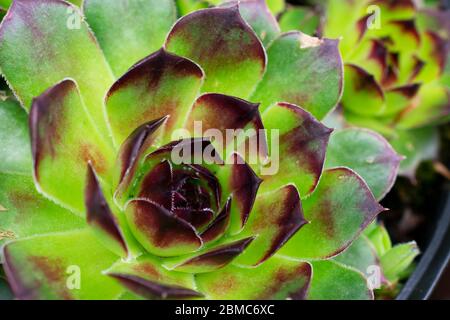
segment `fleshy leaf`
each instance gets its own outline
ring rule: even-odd
[[[197,95],[203,79],[203,72],[198,65],[187,59],[169,53],[161,49],[141,61],[134,66],[112,86],[107,95],[106,102],[107,113],[110,121],[114,140],[116,145],[120,145],[136,128],[143,124],[166,116],[170,116],[166,123],[167,140],[171,141],[170,136],[173,129],[182,127],[194,100]]]
[[[65,78],[72,78],[78,83],[81,95],[87,107],[88,111],[102,135],[107,138],[108,130],[104,116],[103,99],[105,93],[113,81],[113,76],[95,39],[81,15],[78,8],[64,1],[58,0],[16,0],[11,7],[1,26],[0,33],[0,67],[3,74],[10,84],[26,109],[30,108],[32,99],[51,86]]]
[[[166,46],[167,50],[188,58],[200,64],[204,70],[206,75],[205,83],[202,88],[202,92],[215,92],[243,98],[248,97],[265,70],[266,58],[264,48],[256,35],[240,15],[238,5],[227,8],[215,8],[200,10],[183,17],[176,23],[167,37]]]
[[[4,102],[0,96],[0,172],[26,174],[30,174],[32,166],[27,119],[26,111],[20,106],[18,102],[11,98],[4,99]]]
[[[207,299],[222,300],[281,300],[289,298],[299,300],[305,299],[309,286],[312,272],[310,263],[291,260],[278,256],[274,256],[256,268],[244,268],[232,264],[213,272],[197,275],[196,280],[199,290],[205,294]]]
[[[132,292],[149,299],[155,299],[180,298],[184,299],[189,298],[201,297],[202,295],[195,291],[195,283],[192,275],[170,271],[162,267],[160,261],[153,257],[147,256],[143,256],[134,261],[128,262],[117,262],[111,268],[106,271],[107,275],[114,278]]]
[[[355,65],[345,65],[345,88],[341,103],[344,108],[360,115],[370,116],[380,114],[385,109],[385,99],[383,91],[381,87],[372,75],[363,69]]]
[[[218,178],[221,183],[222,189],[222,199],[227,199],[231,195],[232,200],[230,206],[230,219],[231,219],[229,232],[233,234],[242,230],[246,223],[252,210],[255,199],[262,180],[258,177],[252,169],[242,158],[239,154],[235,153],[231,156],[231,160],[217,173]]]
[[[320,25],[320,14],[311,8],[306,6],[296,6],[294,7],[290,7],[281,15],[279,23],[280,23],[280,27],[283,32],[287,32],[291,31],[298,30],[306,34],[314,35],[318,29]]]
[[[147,251],[159,256],[175,256],[196,251],[202,246],[202,240],[197,234],[195,228],[190,224],[174,215],[166,209],[145,199],[136,199],[129,202],[125,210],[128,222],[131,230],[137,239]]]
[[[103,299],[108,300],[117,298],[122,292],[123,288],[101,272],[113,263],[118,258],[100,245],[89,230],[80,230],[70,232],[34,237],[17,241],[7,244],[4,248],[4,265],[7,276],[15,297],[26,300],[33,299],[51,300],[60,299],[71,299],[90,300]]]
[[[336,106],[341,96],[343,87],[343,66],[338,47],[338,40],[322,39],[314,38],[299,32],[290,32],[282,35],[273,41],[268,50],[268,64],[266,73],[253,94],[250,100],[261,102],[261,113],[271,105],[278,102],[286,102],[298,105],[310,112],[319,119],[324,118],[328,112]]]
[[[9,240],[54,232],[60,232],[83,227],[86,223],[82,219],[45,198],[37,192],[32,177],[30,176],[6,174],[0,172],[0,205],[3,209],[0,210],[0,245]]]
[[[398,127],[405,130],[440,124],[445,123],[450,120],[450,87],[440,85],[433,83],[422,85],[418,93],[418,100],[402,113],[398,122]]]
[[[310,223],[294,235],[280,251],[281,254],[297,258],[309,259],[330,258],[344,251],[375,218],[384,209],[376,200],[364,181],[354,172],[346,168],[337,168],[325,171],[315,192],[302,202],[305,217]]]
[[[230,215],[232,198],[229,198],[217,216],[211,224],[202,232],[201,237],[204,243],[206,244],[214,242],[222,237],[228,229],[230,222]]]
[[[247,248],[254,239],[253,237],[247,238],[222,244],[219,246],[203,250],[197,253],[193,256],[178,258],[163,263],[165,267],[179,272],[194,273],[202,273],[211,272],[217,269],[219,269],[227,265]]]
[[[313,271],[313,276],[310,289],[308,296],[308,299],[315,300],[374,300],[373,292],[367,287],[367,281],[361,272],[333,261],[318,261],[312,263]]]
[[[143,158],[146,152],[151,152],[155,147],[157,140],[160,135],[160,131],[158,131],[166,120],[167,117],[162,118],[151,121],[137,128],[125,141],[120,148],[117,161],[116,170],[117,173],[115,177],[114,186],[116,186],[126,178],[128,184],[129,183]]]
[[[353,128],[335,132],[331,137],[328,147],[325,168],[345,166],[350,168],[357,172],[366,182],[376,198],[380,200],[390,191],[395,181],[402,158],[397,154],[386,140],[380,135],[374,132],[362,129]]]
[[[249,265],[257,265],[265,261],[278,251],[297,232],[302,233],[298,230],[307,223],[304,217],[299,195],[297,190],[292,184],[273,192],[260,195],[256,198],[255,204],[250,216],[249,220],[243,231],[238,235],[241,236],[257,235],[255,239],[244,253],[237,258],[237,263]]]
[[[354,241],[350,247],[341,254],[332,259],[344,265],[355,268],[365,274],[370,272],[371,268],[376,267],[381,268],[379,259],[376,251],[371,243],[364,234],[359,237],[359,238]]]
[[[91,165],[89,163],[88,167],[86,180],[87,184],[85,190],[85,199],[87,223],[91,226],[101,242],[108,248],[119,256],[126,257],[128,253],[128,249],[118,222],[110,208],[106,200],[95,172]]]
[[[163,45],[166,35],[175,21],[176,15],[176,10],[172,0],[140,0],[136,1],[118,0],[86,0],[83,4],[83,10],[89,25],[92,29],[112,69],[116,76],[121,76],[131,66],[151,53],[157,50]]]
[[[280,33],[280,28],[276,19],[269,9],[267,4],[265,0],[241,0],[239,3],[239,7],[240,13],[247,23],[250,25],[266,48]],[[239,1],[229,1],[222,6],[230,6],[234,5]]]
[[[433,160],[437,158],[439,150],[439,135],[436,127],[426,127],[425,128],[410,130],[397,130],[396,135],[390,142],[397,152],[405,157],[400,166],[400,174],[414,180],[416,171],[422,161]]]
[[[411,243],[400,244],[395,246],[384,254],[381,258],[381,264],[386,277],[389,282],[394,283],[398,281],[401,275],[401,273],[405,271],[419,254],[420,252],[415,242],[409,242]]]
[[[111,168],[114,162],[114,154],[109,144],[105,143],[95,129],[80,97],[76,84],[70,80],[64,80],[34,99],[30,114],[30,127],[35,179],[41,190],[53,200],[83,216],[84,210],[83,192],[85,184],[86,165],[90,161],[100,176],[108,180]]]
[[[332,130],[326,127],[317,120],[308,112],[294,105],[283,103],[278,103],[267,110],[263,115],[263,120],[264,126],[268,133],[268,138],[271,161],[271,174],[264,174],[263,178],[265,182],[262,186],[262,191],[273,191],[280,187],[290,183],[294,183],[298,189],[302,198],[305,197],[315,189],[321,175],[324,163],[327,143]],[[275,129],[279,135],[279,140],[274,140],[272,136]]]
[[[259,111],[258,110],[259,104],[253,104],[241,99],[220,94],[204,94],[196,100],[186,124],[186,129],[195,137],[216,138],[211,141],[223,158],[228,158],[229,154],[237,149],[247,162],[254,163],[258,160],[255,156],[259,155],[264,160],[267,156],[267,147],[265,136],[260,134],[260,130],[264,129]],[[233,129],[235,135],[231,136],[230,133]]]

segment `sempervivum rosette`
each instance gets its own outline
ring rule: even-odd
[[[280,34],[275,20],[264,6],[246,23],[237,4],[197,11],[175,22],[174,4],[170,1],[86,0],[83,7],[84,16],[75,6],[60,0],[16,0],[3,20],[0,30],[0,67],[15,96],[1,102],[0,225],[4,267],[10,287],[18,299],[110,299],[143,298],[272,299],[373,298],[363,272],[335,260],[383,209],[377,202],[392,185],[399,159],[384,139],[370,132],[350,130],[337,137],[324,170],[325,154],[331,131],[319,122],[337,103],[342,91],[342,66],[337,40],[311,38],[301,33]],[[352,157],[342,154],[343,146],[354,148],[370,147]],[[264,46],[259,38],[267,36],[266,30],[274,30],[272,41]],[[231,129],[235,130],[232,138],[219,141]],[[343,165],[353,167],[359,174]]]
[[[389,0],[341,1],[330,0],[325,2],[326,19],[323,28],[323,36],[342,37],[341,49],[345,65],[346,83],[342,103],[346,120],[352,124],[377,130],[390,140],[398,152],[408,157],[402,162],[402,173],[410,177],[414,176],[417,167],[422,160],[436,157],[439,141],[436,126],[450,120],[450,90],[442,77],[446,64],[448,49],[448,27],[449,13],[417,7],[414,0],[393,1]]]

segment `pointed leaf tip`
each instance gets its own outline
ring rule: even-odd
[[[87,172],[87,182],[85,190],[85,194],[86,216],[87,222],[94,230],[99,231],[100,238],[104,240],[106,246],[112,248],[112,250],[122,256],[126,256],[128,252],[128,249],[118,223],[117,219],[112,212],[104,196],[99,182],[91,163],[88,163]]]

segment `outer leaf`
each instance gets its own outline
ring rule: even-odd
[[[290,183],[294,183],[298,189],[302,197],[305,197],[315,189],[323,169],[327,143],[332,130],[326,127],[317,120],[310,114],[297,106],[285,103],[278,103],[267,110],[263,115],[263,122],[269,136],[268,140],[271,154],[271,175],[267,174],[263,178],[265,182],[262,186],[263,191],[274,190]],[[279,139],[273,139],[274,130],[279,134]]]
[[[215,92],[243,98],[247,98],[262,75],[265,69],[266,59],[264,48],[254,32],[242,18],[237,5],[229,8],[216,8],[200,10],[183,17],[174,26],[168,36],[166,43],[167,50],[191,59],[200,64],[205,71],[206,77],[202,92]]]
[[[64,80],[48,90],[34,100],[30,113],[30,127],[35,179],[42,191],[47,195],[59,203],[79,214],[84,214],[83,192],[85,181],[86,164],[90,161],[100,175],[108,179],[114,160],[114,154],[110,146],[103,141],[92,124],[91,120],[86,112],[75,83],[70,80]]]
[[[113,77],[100,49],[88,27],[77,8],[61,0],[16,0],[12,5],[0,29],[0,67],[4,75],[25,107],[30,108],[32,98],[41,94],[44,90],[65,78],[71,77],[79,84],[80,92],[90,114],[103,135],[107,136],[107,129],[104,116],[103,101],[104,94],[113,81]]]
[[[303,207],[306,219],[311,222],[299,232],[280,250],[281,254],[297,258],[308,259],[321,259],[335,256],[347,248],[357,237],[375,218],[378,214],[384,210],[378,203],[365,183],[359,176],[349,169],[345,168],[338,168],[325,171],[315,192],[308,198],[303,201]]]
[[[416,170],[422,161],[431,160],[435,159],[437,157],[439,148],[439,136],[436,128],[430,127],[431,128],[426,128],[411,130],[397,130],[397,136],[390,141],[392,145],[396,150],[399,153],[406,157],[406,159],[402,161],[400,168],[400,174],[408,177],[414,179]]]
[[[167,33],[175,21],[176,16],[176,12],[174,4],[172,0],[140,0],[136,1],[120,0],[88,0],[83,2],[83,10],[88,22],[100,44],[110,65],[116,76],[121,76],[131,66],[135,63],[161,47],[164,42]]]
[[[335,132],[331,137],[327,152],[326,162],[325,166],[329,168],[341,166],[346,166],[356,171],[365,181],[375,196],[378,200],[382,199],[391,189],[395,181],[402,158],[397,154],[386,140],[382,136],[370,131],[356,128],[354,129],[348,129]]]
[[[299,30],[305,34],[314,35],[318,29],[320,24],[320,14],[314,10],[308,7],[298,6],[288,8],[281,16],[280,19],[280,27],[283,32],[287,32],[295,30]]]
[[[198,275],[196,280],[199,290],[205,293],[207,299],[262,300],[280,300],[289,298],[294,299],[304,299],[309,286],[311,275],[311,267],[309,263],[286,259],[278,256],[274,256],[263,264],[255,268],[243,268],[234,265],[230,265],[217,271]]]
[[[297,190],[293,185],[289,185],[274,192],[260,195],[256,199],[255,204],[247,224],[243,231],[239,235],[240,237],[252,235],[257,235],[256,238],[245,252],[237,258],[237,263],[255,266],[262,263],[273,255],[303,226],[308,223],[304,217],[299,195]]]
[[[280,33],[280,28],[276,19],[272,14],[265,0],[241,0],[239,3],[239,7],[240,13],[247,23],[250,25],[266,48]],[[226,2],[225,6],[230,6],[235,5],[238,1],[229,1],[231,2]]]
[[[402,244],[395,246],[384,254],[381,258],[381,264],[384,272],[386,276],[387,280],[394,283],[398,281],[401,275],[401,273],[405,271],[419,254],[420,252],[415,242],[408,243]]]
[[[86,225],[84,221],[70,212],[56,205],[36,192],[34,183],[31,176],[16,175],[0,173],[0,205],[3,209],[0,212],[0,245],[9,240],[53,232],[65,231],[80,228]]]
[[[340,99],[343,87],[343,69],[342,62],[338,47],[338,41],[334,40],[313,38],[299,32],[291,32],[282,35],[275,40],[268,49],[268,65],[266,73],[253,94],[250,100],[261,102],[263,111],[271,105],[277,102],[288,102],[303,107],[319,119],[324,118],[328,112],[334,108]]]
[[[313,269],[313,277],[309,294],[308,295],[308,299],[315,300],[371,300],[374,298],[373,293],[367,286],[367,282],[363,275],[359,271],[339,264],[333,261],[318,261],[312,263]]]
[[[64,233],[35,237],[12,242],[4,247],[5,269],[9,282],[16,297],[20,299],[75,299],[88,300],[117,298],[123,290],[118,284],[101,272],[118,258],[98,243],[89,230],[82,230]],[[78,290],[76,284],[73,279],[78,275],[81,276]]]
[[[32,167],[28,128],[26,111],[14,100],[12,98],[8,98],[4,101],[0,99],[0,172],[18,173],[25,174],[30,174]]]
[[[203,72],[198,65],[184,58],[168,53],[163,48],[144,59],[134,66],[112,86],[107,95],[106,104],[107,111],[116,145],[120,145],[136,128],[143,124],[166,116],[170,116],[166,123],[167,140],[171,141],[170,136],[172,130],[183,126],[189,111],[201,85],[203,76]]]
[[[364,274],[368,274],[372,267],[377,267],[381,268],[379,259],[377,253],[374,248],[372,244],[365,235],[361,235],[358,239],[356,239],[348,249],[341,254],[334,258],[334,260],[344,265],[352,267],[358,270]]]
[[[116,279],[127,288],[134,293],[149,299],[184,298],[190,298],[203,296],[194,290],[195,286],[193,275],[169,271],[161,266],[160,261],[153,257],[147,256],[143,256],[134,261],[128,262],[117,262],[111,268],[107,270],[106,274]]]

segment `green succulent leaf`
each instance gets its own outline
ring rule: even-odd
[[[265,70],[266,58],[265,50],[257,36],[241,16],[237,5],[226,8],[215,8],[200,10],[182,18],[174,25],[167,38],[165,46],[168,51],[189,58],[201,65],[205,72],[206,78],[201,92],[215,92],[244,98],[248,97]]]
[[[193,273],[195,274],[211,272],[221,268],[229,264],[249,246],[254,239],[254,237],[250,237],[239,240],[233,241],[214,247],[202,250],[194,255],[179,258],[169,259],[163,264],[166,268],[180,272]]]
[[[237,264],[242,264],[255,266],[264,262],[279,250],[295,234],[301,233],[301,229],[307,222],[304,217],[299,195],[297,190],[293,185],[288,185],[276,191],[259,195],[256,199],[254,207],[249,219],[244,229],[239,235],[240,237],[245,236],[256,235],[256,237],[245,251],[236,260]]]
[[[123,288],[112,279],[100,273],[115,261],[117,257],[104,248],[89,231],[84,229],[62,233],[26,238],[9,243],[4,248],[4,266],[14,295],[20,299],[49,299],[53,300],[68,299],[92,300],[99,299],[115,299],[123,292]]]
[[[371,300],[374,298],[373,293],[367,286],[367,281],[362,273],[353,268],[342,265],[334,261],[317,261],[312,263],[313,269],[313,276],[309,293],[308,294],[308,299],[315,300]]]
[[[175,6],[172,0],[140,0],[136,1],[112,0],[86,0],[83,4],[83,11],[89,25],[92,29],[115,75],[120,76],[130,68],[135,62],[140,60],[157,50],[163,45],[166,36],[176,18],[176,11]]]
[[[88,162],[92,163],[99,175],[108,181],[110,177],[110,171],[114,163],[114,153],[110,145],[104,142],[92,122],[81,99],[77,85],[71,80],[64,80],[51,88],[38,97],[34,99],[30,114],[30,128],[35,180],[41,190],[56,202],[80,215],[84,214],[83,192],[86,180],[86,167]]]
[[[170,133],[175,129],[183,126],[194,100],[197,95],[203,80],[203,71],[199,66],[188,59],[171,54],[161,49],[141,61],[134,66],[114,84],[108,92],[106,100],[106,108],[112,131],[115,144],[120,145],[132,133],[134,129],[149,121],[169,116],[165,126],[167,137],[161,140],[171,142]]]
[[[273,171],[271,175],[267,175],[263,177],[265,181],[262,187],[262,191],[275,190],[281,186],[291,183],[294,183],[298,189],[302,198],[313,192],[316,187],[322,172],[328,140],[332,130],[326,127],[306,111],[294,105],[286,103],[279,103],[266,110],[263,114],[263,122],[265,127],[268,131],[268,139]],[[272,139],[273,132],[277,132],[279,139],[277,140]]]
[[[305,298],[310,282],[312,272],[310,264],[306,262],[296,261],[277,256],[274,256],[261,265],[255,268],[240,267],[232,264],[219,270],[209,273],[201,274],[196,276],[197,286],[201,292],[205,292],[206,298],[210,299],[258,300],[268,300],[273,299],[282,300],[288,298],[296,299],[300,300]],[[248,282],[251,277],[252,285]]]
[[[334,258],[333,260],[347,266],[352,267],[356,269],[365,274],[369,271],[371,267],[376,266],[381,268],[379,259],[376,251],[371,242],[365,235],[361,235],[359,238],[354,241],[350,247],[341,254]]]
[[[411,243],[400,244],[395,246],[384,254],[381,258],[381,264],[385,275],[388,281],[394,283],[398,281],[401,275],[411,264],[420,252],[415,242],[409,242]]]
[[[345,85],[344,92],[341,103],[345,110],[359,115],[368,116],[378,115],[384,111],[385,107],[385,95],[379,83],[375,80],[374,76],[370,74],[365,70],[358,66],[350,64],[345,65]]]
[[[80,218],[50,201],[37,192],[31,175],[20,175],[0,173],[0,245],[8,241],[36,235],[45,234],[53,232],[60,232],[74,229],[78,229],[84,226],[84,221]]]
[[[80,91],[88,112],[92,117],[104,137],[108,137],[108,130],[104,115],[103,100],[104,94],[113,81],[113,76],[93,35],[82,18],[79,9],[66,2],[58,0],[40,0],[34,1],[16,0],[9,10],[7,18],[2,24],[0,35],[0,67],[4,76],[25,108],[29,110],[33,98],[39,95],[46,89],[65,78],[72,78],[78,83]]]
[[[3,101],[0,97],[0,159],[3,159],[0,163],[0,172],[24,174],[30,174],[32,166],[31,149],[29,139],[28,123],[26,111],[21,107],[17,101],[12,98],[7,98]]]
[[[374,223],[366,229],[364,233],[370,241],[374,247],[376,251],[378,256],[382,256],[388,251],[392,248],[391,240],[387,231],[385,227],[381,224]]]
[[[312,35],[315,34],[319,27],[320,23],[320,15],[309,7],[296,6],[288,8],[280,17],[280,27],[283,32],[287,32],[297,30],[299,30],[304,33]]]
[[[261,102],[262,112],[270,106],[278,102],[287,102],[300,106],[313,114],[316,118],[321,119],[335,107],[341,97],[343,86],[343,69],[342,62],[338,47],[339,40],[322,39],[314,38],[299,32],[291,32],[283,34],[273,41],[267,50],[268,60],[267,70],[263,78],[252,95],[250,100]]]
[[[195,291],[195,284],[193,274],[182,273],[170,271],[161,266],[161,261],[154,257],[148,256],[141,256],[136,260],[129,262],[117,262],[105,272],[107,275],[115,279],[133,293],[148,299],[185,298],[190,298],[201,297],[202,295]]]
[[[269,9],[265,0],[245,0],[239,2],[239,9],[240,13],[247,23],[250,25],[266,48],[280,33],[280,28],[276,19]],[[226,3],[222,6],[230,6],[235,5],[238,1],[231,1]]]
[[[422,161],[433,160],[437,157],[439,149],[439,135],[436,128],[432,127],[428,127],[419,129],[402,131],[397,131],[397,135],[390,141],[392,145],[397,151],[397,152],[406,158],[401,162],[400,171],[401,174],[414,180],[416,170]]]
[[[321,259],[333,257],[345,250],[375,218],[384,208],[378,204],[365,182],[354,172],[346,168],[337,168],[325,170],[315,192],[302,202],[305,217],[310,223],[292,237],[280,251],[281,254],[292,257],[304,259]]]
[[[394,185],[402,158],[396,153],[388,142],[380,135],[368,130],[352,128],[334,132],[331,136],[327,151],[325,167],[329,168],[343,166],[349,167],[358,173],[365,181],[374,195],[378,200],[382,199],[390,190]]]

